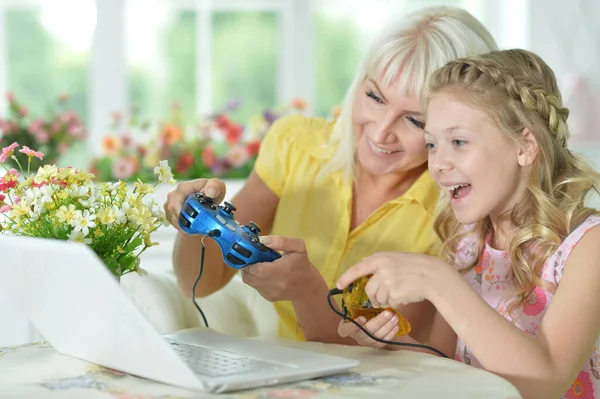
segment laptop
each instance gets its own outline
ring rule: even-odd
[[[59,240],[9,236],[0,236],[0,253],[6,254],[0,264],[0,289],[30,320],[49,343],[60,353],[137,376],[184,388],[215,393],[234,391],[303,380],[341,373],[359,365],[358,361],[325,354],[283,347],[256,340],[226,335],[207,328],[182,331],[164,336],[160,334],[138,309],[91,248],[83,244]]]

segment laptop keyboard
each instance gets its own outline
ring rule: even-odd
[[[165,338],[178,355],[185,361],[196,374],[204,376],[216,377],[247,373],[252,372],[271,371],[290,367],[281,364],[254,359],[230,352],[194,345],[188,344],[167,338]]]

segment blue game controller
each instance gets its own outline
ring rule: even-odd
[[[187,233],[193,235],[209,235],[217,242],[221,249],[224,262],[229,266],[235,269],[240,269],[253,263],[274,261],[282,256],[276,251],[271,249],[260,243],[259,239],[260,229],[253,221],[246,225],[241,225],[233,218],[233,213],[236,209],[234,205],[226,201],[221,205],[216,205],[211,198],[201,193],[196,193],[189,196],[183,204],[178,220],[179,226]]]

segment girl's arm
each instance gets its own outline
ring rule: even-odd
[[[428,297],[456,333],[460,337],[486,370],[496,373],[514,384],[525,398],[558,398],[568,390],[589,357],[600,330],[600,245],[600,225],[584,235],[568,257],[559,288],[544,316],[536,338],[531,337],[512,324],[491,307],[456,273],[439,273]]]

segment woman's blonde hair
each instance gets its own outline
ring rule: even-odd
[[[600,174],[567,148],[569,133],[567,125],[568,111],[562,104],[561,96],[555,76],[551,69],[540,57],[529,51],[516,49],[500,51],[453,61],[438,70],[431,77],[428,98],[440,92],[458,91],[466,93],[472,105],[484,111],[497,127],[516,143],[520,142],[525,129],[529,130],[537,141],[538,153],[528,172],[526,191],[508,216],[515,230],[509,246],[509,253],[512,264],[515,292],[506,310],[509,314],[523,305],[536,286],[545,286],[540,274],[543,265],[572,230],[597,211],[585,207],[584,202],[589,194],[599,189]],[[476,256],[471,264],[461,265],[463,271],[469,270],[478,262],[485,244],[484,239],[493,231],[489,217],[475,224],[473,230],[466,232],[461,224],[456,219],[447,199],[439,202],[441,209],[433,227],[443,242],[442,253],[451,263],[458,264],[455,253],[460,240],[467,234],[474,234],[479,238]]]
[[[465,10],[459,8],[443,6],[435,6],[420,9],[388,24],[370,46],[357,70],[353,81],[347,93],[339,116],[333,129],[329,145],[336,147],[336,151],[321,170],[320,177],[326,176],[341,169],[346,179],[353,180],[357,166],[355,160],[356,145],[352,127],[352,118],[353,106],[360,87],[367,76],[376,78],[382,75],[386,86],[397,79],[402,81],[404,94],[415,95],[421,100],[426,88],[426,83],[431,73],[453,59],[489,52],[496,49],[497,45],[489,32],[478,20]]]

